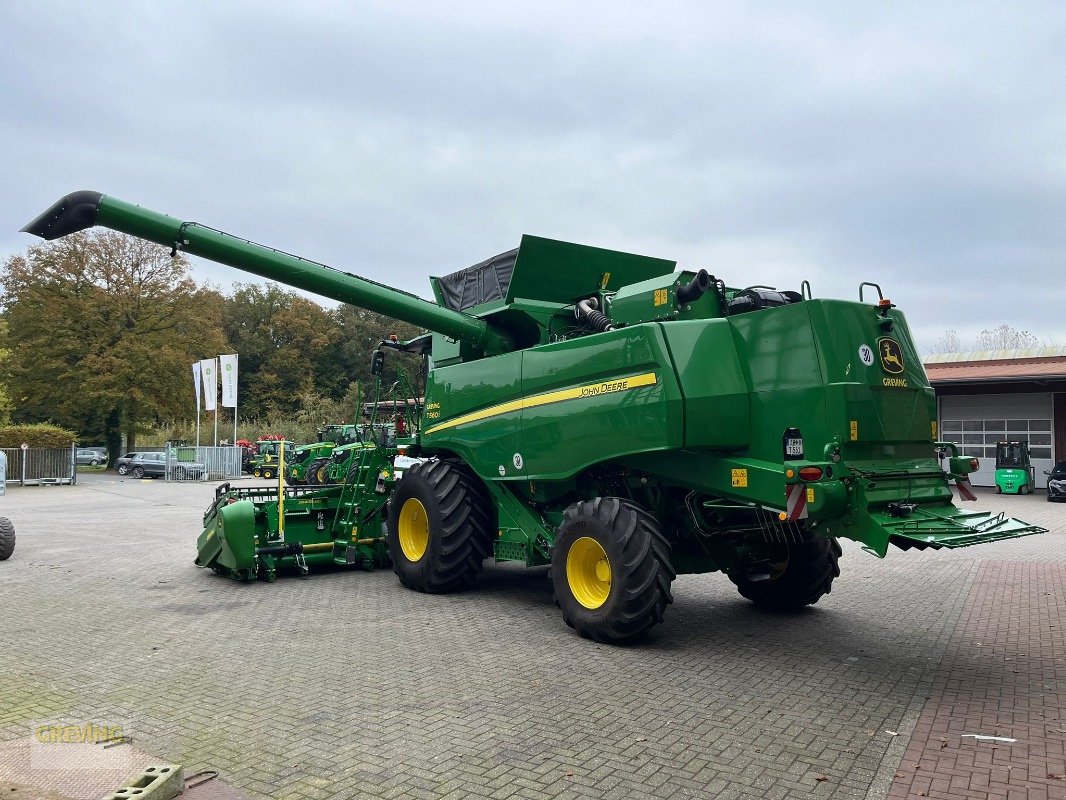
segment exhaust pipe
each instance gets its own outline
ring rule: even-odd
[[[711,288],[711,279],[709,273],[704,269],[700,269],[690,282],[680,287],[676,291],[676,296],[677,300],[680,305],[686,305],[696,301]]]

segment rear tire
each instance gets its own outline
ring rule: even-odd
[[[133,468],[130,473],[134,479],[143,479],[145,475],[144,469],[138,466]]]
[[[187,472],[185,468],[180,466],[174,469],[174,480],[181,481],[187,480],[188,476]]]
[[[488,493],[481,481],[466,466],[438,460],[431,460],[408,469],[397,485],[389,501],[387,543],[394,571],[403,585],[416,591],[442,593],[467,589],[473,584],[491,550],[495,525],[495,513]]]
[[[610,497],[574,504],[566,510],[553,547],[550,573],[555,601],[562,610],[566,623],[584,637],[600,642],[618,643],[639,636],[662,621],[666,606],[672,602],[671,583],[675,576],[670,559],[670,545],[663,535],[658,521],[641,507],[626,500]]]
[[[0,517],[0,561],[7,560],[12,554],[15,547],[15,532],[13,524],[7,517]]]
[[[776,547],[781,548],[772,558],[784,558],[774,563],[775,571],[769,579],[756,581],[751,580],[746,572],[733,571],[729,574],[730,580],[738,587],[739,593],[758,607],[775,610],[793,610],[817,603],[820,598],[831,591],[833,580],[840,575],[838,561],[843,552],[836,538],[823,537],[804,528],[801,541],[793,541]]]
[[[275,471],[271,468],[264,468],[261,472],[261,478],[268,480],[275,478]]]

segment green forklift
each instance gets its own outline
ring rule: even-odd
[[[1027,441],[999,441],[996,447],[996,459],[995,482],[999,494],[1032,494],[1035,488],[1035,470],[1031,463],[1030,448]]]

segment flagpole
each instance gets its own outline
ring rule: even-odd
[[[192,364],[194,376],[194,389],[196,397],[196,446],[198,449],[200,445],[201,425],[201,369],[200,362],[198,361]]]
[[[233,445],[236,446],[237,438],[238,405],[239,393],[238,388],[239,372],[236,368],[233,383],[233,395],[234,405],[233,409],[234,417],[234,428]]]
[[[214,441],[213,446],[218,447],[218,406],[219,406],[217,393],[215,399],[214,431]],[[212,358],[212,364],[215,371],[216,379],[215,383],[217,387],[219,381],[217,380],[218,372],[218,358]]]

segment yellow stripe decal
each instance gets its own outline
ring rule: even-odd
[[[518,399],[460,416],[427,429],[424,434],[428,435],[446,429],[515,411],[546,405],[569,400],[589,398],[657,384],[657,375],[651,372],[546,393]]]

